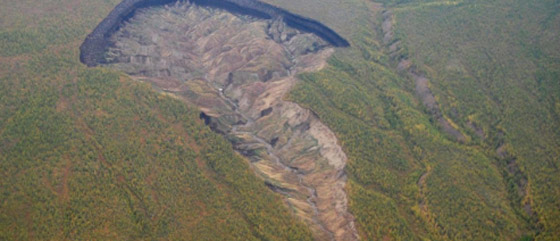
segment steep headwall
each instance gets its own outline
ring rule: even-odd
[[[348,200],[344,191],[346,180],[344,169],[347,158],[337,141],[336,136],[323,124],[313,112],[291,102],[285,101],[284,97],[297,82],[299,73],[318,71],[327,65],[327,60],[334,51],[333,47],[316,34],[296,30],[286,23],[306,21],[287,15],[275,8],[256,9],[258,5],[242,8],[227,1],[228,10],[207,5],[224,1],[201,1],[204,5],[184,2],[138,12],[110,36],[112,46],[106,54],[109,58],[104,66],[121,70],[138,80],[149,83],[160,91],[198,107],[201,112],[199,117],[213,130],[231,141],[233,148],[248,159],[253,170],[271,190],[278,193],[295,216],[307,223],[314,234],[316,240],[359,240],[354,224],[354,218],[347,208]],[[261,16],[261,18],[248,18],[233,13],[232,9],[247,14]],[[313,28],[315,23],[301,27]]]
[[[334,46],[339,47],[345,47],[350,46],[348,42],[334,31],[317,21],[297,15],[271,5],[254,0],[190,0],[195,4],[225,9],[231,12],[253,16],[254,17],[267,19],[274,18],[281,18],[289,26],[305,32],[310,32],[315,34]],[[86,38],[80,48],[80,61],[89,66],[95,66],[100,63],[104,63],[104,54],[110,45],[109,37],[118,29],[122,22],[132,17],[137,9],[153,6],[162,5],[178,1],[176,0],[125,0],[119,4],[115,8]]]
[[[310,32],[315,34],[336,47],[346,47],[350,44],[343,38],[335,32],[326,26],[315,20],[294,14],[280,8],[254,0],[192,0],[192,2],[199,5],[203,5],[226,9],[231,12],[236,12],[262,18],[282,18],[287,25],[293,28],[306,32]]]

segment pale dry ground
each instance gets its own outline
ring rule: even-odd
[[[319,120],[315,113],[282,99],[296,83],[298,73],[321,70],[334,50],[316,36],[302,33],[287,27],[280,21],[268,21],[233,15],[224,11],[198,7],[184,4],[168,7],[143,10],[114,35],[115,46],[108,54],[111,67],[120,69],[141,80],[151,82],[154,87],[197,106],[207,115],[212,117],[212,126],[230,139],[237,150],[249,158],[256,173],[264,179],[271,189],[281,194],[295,213],[309,224],[318,240],[358,240],[357,232],[354,226],[354,218],[347,210],[348,201],[344,190],[346,179],[343,171],[347,158],[339,145],[333,132]]]

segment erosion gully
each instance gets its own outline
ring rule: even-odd
[[[296,75],[303,72],[318,71],[326,65],[326,61],[334,51],[333,44],[313,34],[289,27],[282,18],[262,19],[230,13],[226,10],[197,5],[186,2],[179,2],[161,7],[151,7],[138,11],[115,31],[108,40],[110,46],[100,63],[104,66],[121,70],[138,80],[150,83],[155,88],[196,106],[202,111],[201,115],[212,128],[230,140],[237,151],[246,156],[256,174],[262,178],[268,187],[282,196],[286,204],[294,214],[309,225],[317,240],[359,240],[353,216],[348,210],[348,202],[345,190],[346,178],[344,168],[347,158],[339,145],[333,132],[321,122],[313,112],[283,98],[298,81]]]

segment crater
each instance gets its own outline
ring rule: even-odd
[[[279,19],[291,27],[300,31],[313,33],[332,45],[336,47],[346,47],[350,46],[349,42],[331,29],[317,21],[301,16],[294,14],[280,8],[254,0],[191,0],[191,2],[201,6],[208,6],[223,9],[233,13],[241,14],[263,19]],[[172,3],[176,4],[183,1],[171,0],[125,0],[118,4],[115,8],[87,37],[80,47],[80,61],[89,66],[94,66],[104,63],[105,58],[104,54],[112,44],[109,38],[120,28],[122,24],[134,16],[137,11],[146,8],[156,6],[161,6]]]
[[[324,67],[327,60],[337,46],[347,46],[336,33],[312,20],[290,14],[283,10],[258,2],[237,0],[220,3],[212,1],[174,2],[166,5],[137,8],[134,12],[121,10],[128,5],[118,8],[128,15],[100,24],[103,31],[94,31],[82,46],[82,57],[86,64],[99,65],[124,71],[137,80],[149,83],[156,89],[178,98],[201,109],[200,118],[213,130],[225,136],[239,153],[247,157],[256,173],[270,189],[281,195],[294,215],[309,225],[317,240],[358,240],[358,235],[354,225],[354,216],[348,212],[346,195],[344,191],[346,180],[344,169],[347,158],[330,129],[323,125],[314,113],[292,102],[284,101],[283,97],[297,83],[297,73],[316,71]],[[95,33],[102,33],[103,45],[90,44],[97,42]]]

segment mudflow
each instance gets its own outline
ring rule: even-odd
[[[325,42],[314,35],[297,31],[286,26],[281,19],[264,20],[243,16],[234,15],[224,10],[201,7],[184,3],[140,10],[110,38],[113,45],[106,54],[108,66],[122,70],[139,80],[151,83],[155,88],[198,106],[201,111],[201,117],[216,131],[226,136],[238,151],[247,157],[256,173],[263,178],[267,186],[284,197],[285,202],[295,214],[309,224],[317,240],[358,240],[353,217],[347,210],[347,198],[344,190],[346,178],[343,170],[347,158],[337,143],[335,135],[311,112],[294,103],[282,99],[297,81],[296,73],[320,70],[334,50]]]

